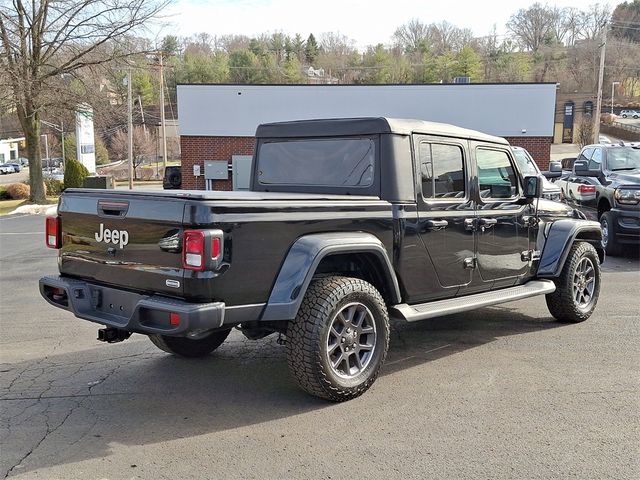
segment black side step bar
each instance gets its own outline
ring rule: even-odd
[[[400,304],[390,307],[390,315],[396,318],[403,319],[410,322],[442,316],[472,310],[479,308],[554,292],[556,288],[554,282],[550,280],[532,280],[523,285],[482,293],[414,305]]]

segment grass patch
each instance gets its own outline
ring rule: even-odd
[[[17,208],[22,205],[26,205],[30,203],[28,200],[19,199],[17,200],[0,200],[0,216],[6,215],[11,213]],[[46,204],[58,204],[58,196],[48,196],[47,199]]]
[[[19,206],[27,202],[24,200],[2,200],[0,203],[0,216],[9,214]]]

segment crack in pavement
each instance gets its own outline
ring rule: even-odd
[[[141,353],[105,359],[101,362],[88,362],[79,366],[69,377],[70,378],[82,372],[88,364],[105,363],[116,360],[120,360],[96,381],[83,386],[70,395],[52,396],[46,397],[45,394],[53,388],[56,378],[46,381],[47,385],[36,397],[28,398],[35,401],[21,410],[18,414],[10,416],[7,420],[7,432],[11,433],[12,428],[20,425],[37,415],[43,415],[46,428],[45,432],[22,457],[6,471],[3,478],[7,478],[27,460],[45,441],[51,435],[60,429],[79,408],[84,406],[88,399],[92,397],[111,395],[109,394],[95,394],[91,391],[96,387],[106,382],[118,372],[123,367],[138,361],[150,358],[148,349]],[[78,399],[57,425],[53,426],[50,411],[52,404],[48,401],[53,398]],[[31,415],[12,425],[11,420],[16,419],[21,416],[32,407],[42,404],[46,399],[47,405],[41,413]],[[14,385],[17,379],[27,371],[42,364],[55,350],[62,342],[61,340],[51,353],[25,369],[11,382],[10,386]],[[42,377],[48,369],[42,368],[40,372],[31,380],[30,386],[35,385],[38,379]],[[76,444],[96,425],[96,421],[79,437],[72,444]],[[87,393],[80,393],[87,388]],[[129,361],[121,361],[128,358]],[[15,400],[27,400],[26,398]],[[1,400],[11,400],[5,398]]]

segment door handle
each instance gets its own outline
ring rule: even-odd
[[[481,218],[478,220],[478,224],[481,226],[486,226],[484,227],[491,226],[497,224],[497,219],[493,218]]]
[[[449,225],[447,220],[428,220],[424,223],[426,223],[426,227],[429,229],[442,229]]]
[[[476,219],[474,218],[468,218],[464,219],[464,226],[466,231],[474,231],[476,227]]]

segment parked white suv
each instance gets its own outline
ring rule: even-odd
[[[633,117],[631,118],[638,119],[640,116],[640,112],[633,110],[625,109],[620,112],[620,116],[624,118]]]

